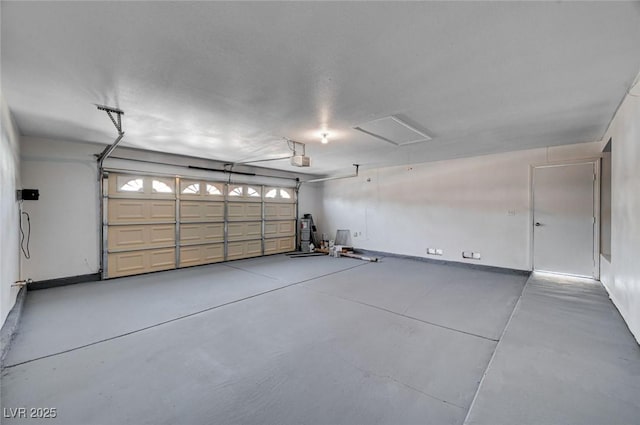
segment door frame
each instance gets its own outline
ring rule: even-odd
[[[529,174],[529,201],[530,205],[528,218],[529,224],[529,266],[530,270],[535,271],[534,252],[534,213],[535,209],[534,200],[534,191],[535,187],[534,172],[536,168],[546,168],[585,164],[593,164],[595,177],[593,191],[594,189],[594,216],[595,220],[594,225],[593,240],[593,262],[594,260],[593,279],[600,280],[600,263],[599,259],[600,245],[600,199],[601,157],[593,157],[579,160],[569,160],[553,162],[535,163],[530,165]]]

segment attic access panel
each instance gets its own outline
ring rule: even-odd
[[[430,136],[412,126],[395,116],[389,116],[383,118],[377,119],[355,127],[354,129],[392,144],[396,146],[402,146],[431,140]]]

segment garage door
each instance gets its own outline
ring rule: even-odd
[[[296,212],[295,193],[292,188],[266,187],[264,195],[265,202],[264,206],[265,212],[264,230],[265,244],[265,254],[269,254],[293,251],[295,247],[295,238],[296,226],[295,222]]]
[[[108,277],[114,277],[176,268],[176,209],[175,178],[111,174],[108,180],[107,226],[106,237],[108,253],[108,261],[106,267]]]
[[[162,177],[126,174],[111,172],[104,185],[108,188],[103,198],[104,224],[103,246],[104,278],[110,278],[212,263],[291,251],[295,249],[295,222],[297,203],[294,189],[250,184],[227,184],[222,182],[176,177]]]
[[[224,193],[225,187],[224,183],[195,180],[180,179],[179,184],[179,266],[183,267],[224,261],[225,199]]]

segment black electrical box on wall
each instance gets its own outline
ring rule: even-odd
[[[17,190],[17,200],[38,200],[39,198],[39,190],[37,189],[23,189],[21,190]]]

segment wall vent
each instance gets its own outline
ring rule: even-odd
[[[398,117],[393,115],[365,123],[353,128],[396,146],[402,146],[431,140],[430,136],[424,132],[415,128]]]

